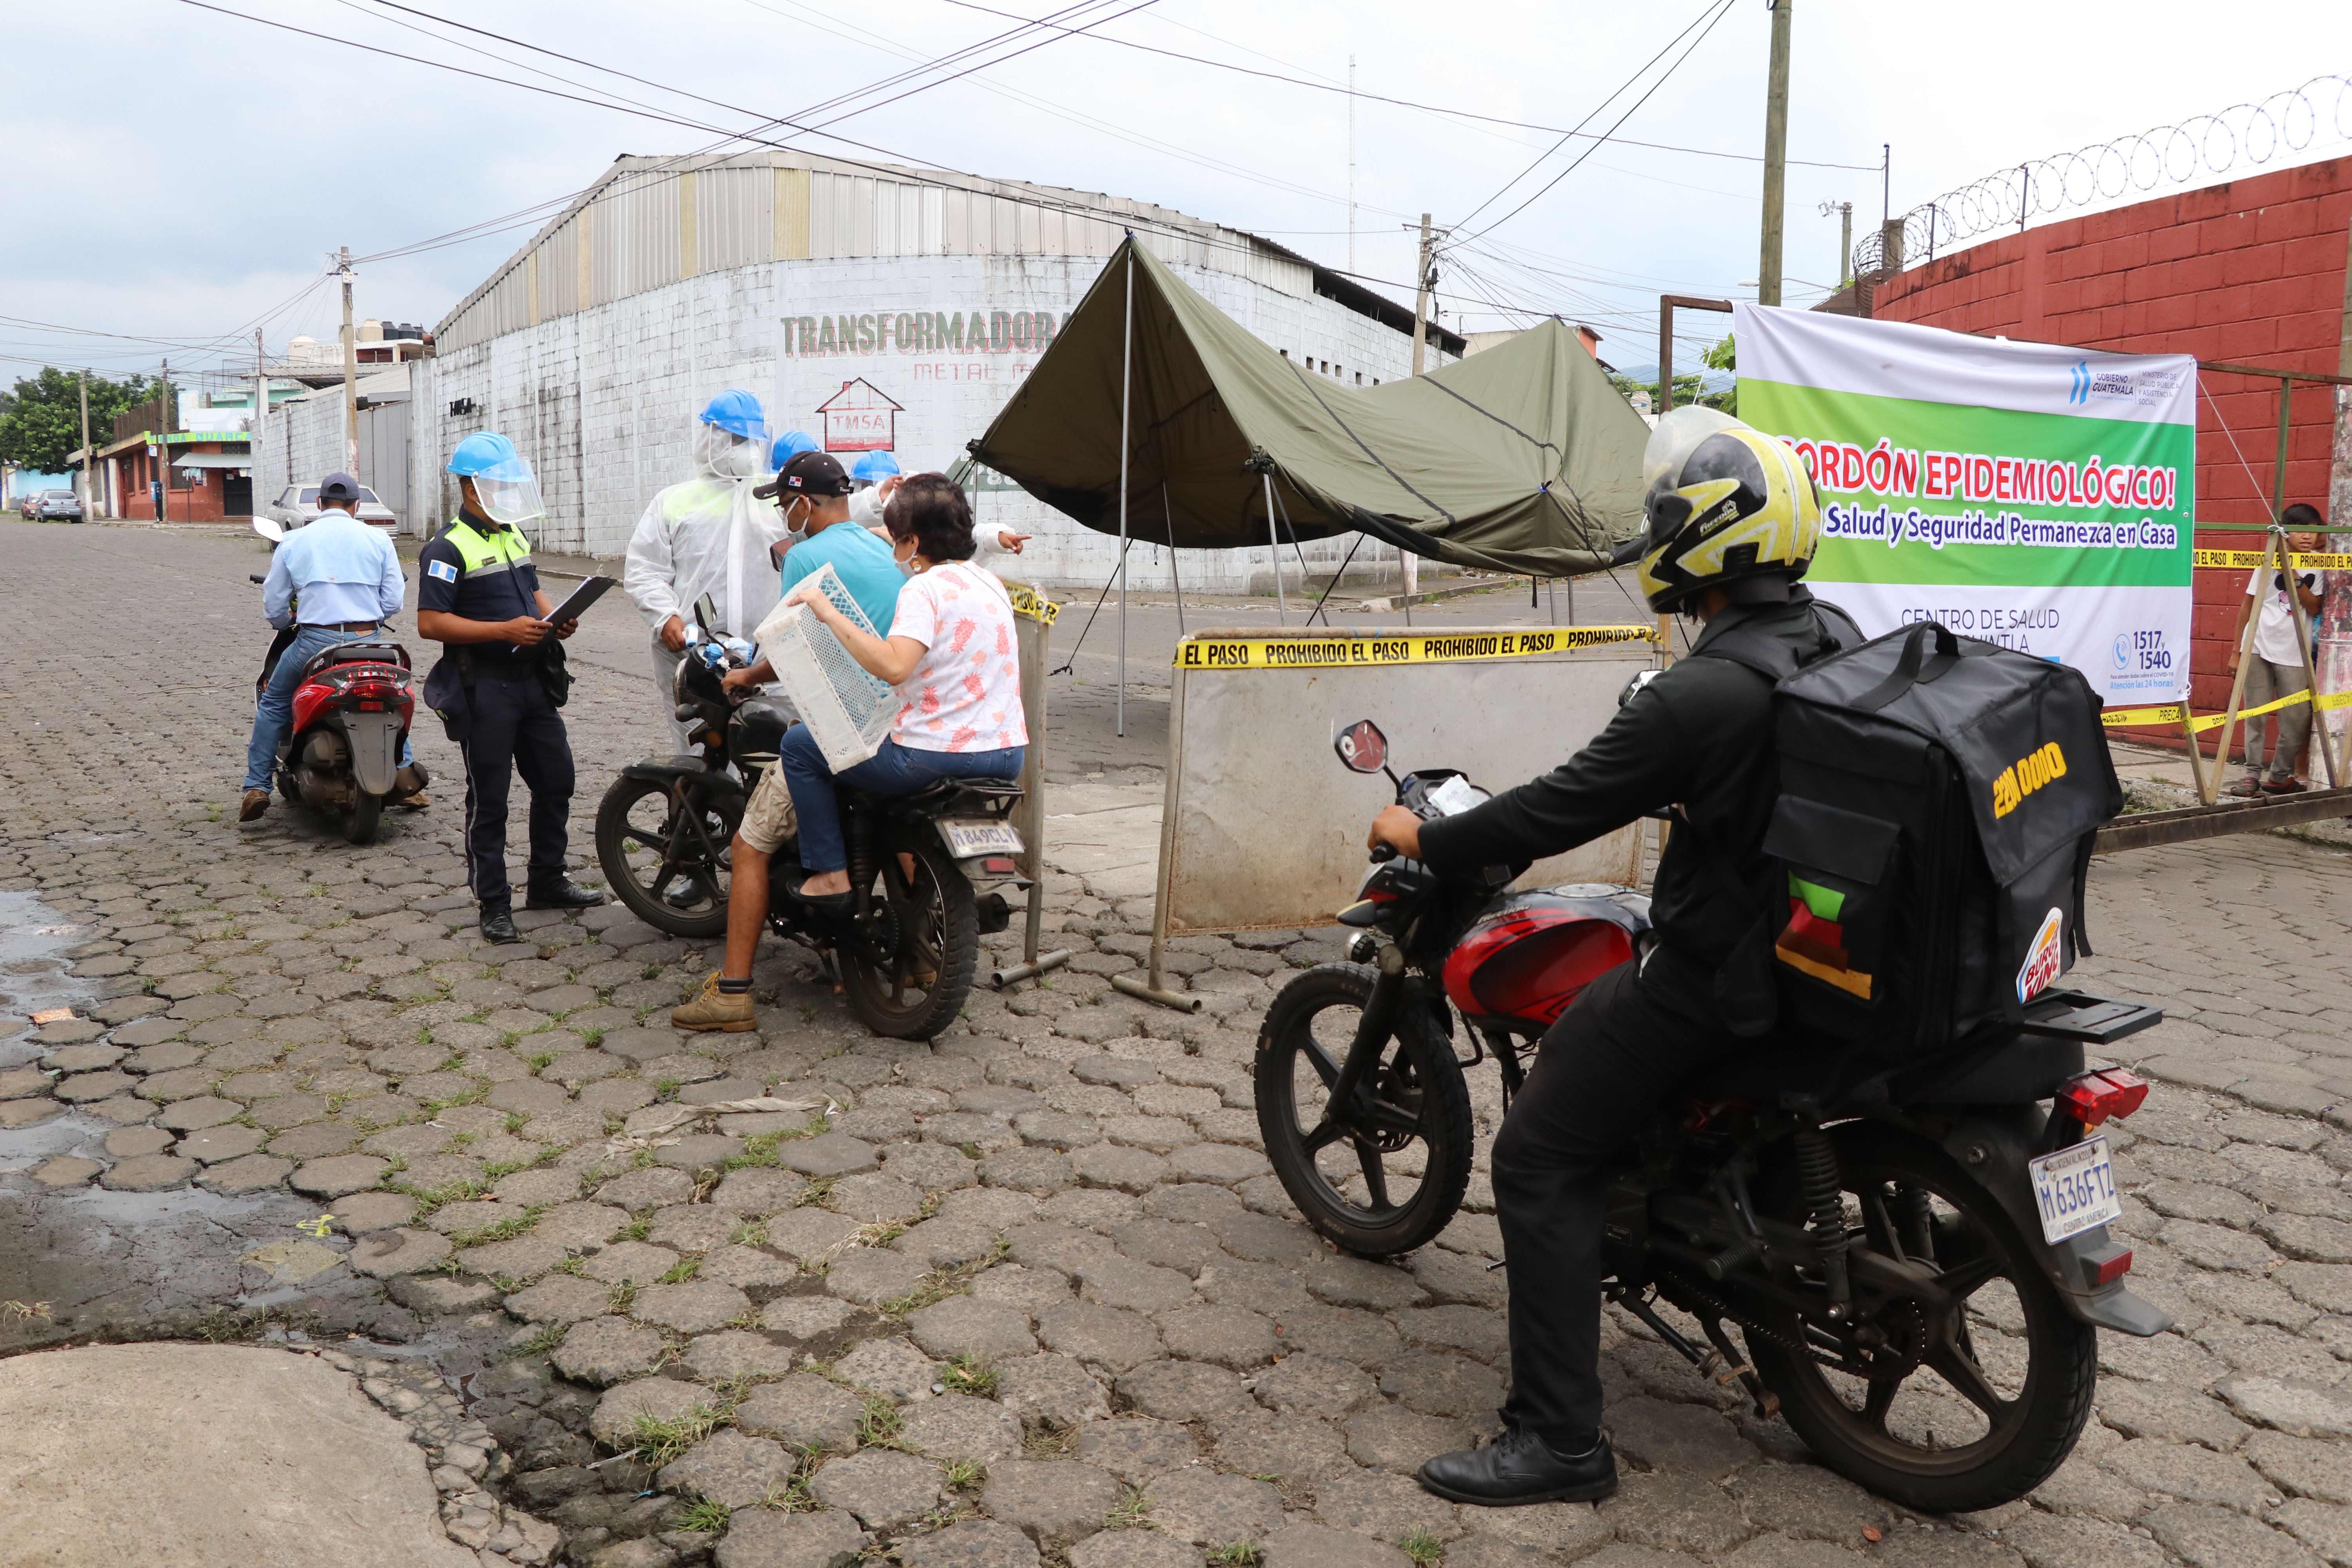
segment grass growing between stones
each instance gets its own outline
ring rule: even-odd
[[[1109,1530],[1152,1528],[1150,1499],[1143,1489],[1131,1486],[1123,1487],[1121,1498],[1105,1514],[1104,1528]]]
[[[864,1409],[859,1422],[858,1436],[862,1447],[892,1448],[910,1453],[903,1435],[904,1426],[903,1418],[894,1403],[887,1395],[865,1391],[862,1394]]]
[[[757,1247],[765,1245],[768,1239],[768,1231],[765,1220],[748,1220],[738,1225],[730,1235],[730,1240],[732,1245]]]
[[[950,1269],[936,1271],[913,1291],[882,1304],[880,1310],[887,1318],[898,1320],[953,1295],[964,1292],[974,1277],[1009,1256],[1012,1245],[1000,1236],[988,1254]],[[892,1234],[903,1234],[904,1226],[898,1226]]]
[[[1207,1562],[1220,1568],[1258,1568],[1263,1560],[1263,1554],[1257,1545],[1245,1542],[1234,1542],[1207,1553]]]
[[[1417,1528],[1398,1538],[1396,1544],[1402,1550],[1418,1568],[1433,1568],[1442,1561],[1444,1554],[1444,1544],[1435,1534],[1425,1529]]]
[[[536,1226],[544,1211],[544,1205],[532,1205],[523,1215],[502,1219],[490,1225],[456,1232],[450,1238],[456,1247],[462,1248],[512,1239],[528,1233]]]
[[[699,1258],[689,1256],[683,1258],[677,1264],[658,1277],[658,1283],[674,1285],[689,1282],[698,1275],[701,1261]]]
[[[421,1223],[440,1208],[451,1203],[479,1198],[488,1191],[486,1184],[477,1180],[464,1180],[428,1189],[419,1187],[412,1184],[388,1183],[392,1189],[412,1196],[417,1205],[411,1224]]]
[[[973,1493],[979,1491],[985,1482],[987,1468],[985,1463],[976,1459],[963,1458],[950,1461],[944,1468],[944,1482],[949,1489],[960,1493]]]
[[[688,1506],[678,1517],[677,1528],[694,1532],[717,1532],[727,1529],[731,1518],[731,1510],[725,1505],[709,1499],[701,1499]]]
[[[650,1468],[657,1470],[669,1464],[719,1428],[732,1423],[732,1406],[697,1405],[676,1417],[665,1418],[641,1413],[631,1425],[629,1451]]]
[[[546,1325],[516,1347],[518,1355],[527,1357],[547,1354],[562,1343],[566,1336],[566,1330],[561,1325]]]
[[[819,1506],[811,1488],[809,1472],[804,1469],[782,1483],[772,1486],[761,1500],[761,1508],[784,1512],[814,1511]]]
[[[944,1365],[940,1378],[947,1391],[981,1398],[992,1398],[997,1391],[998,1375],[971,1353],[966,1352],[955,1357]]]
[[[1024,1458],[1041,1462],[1070,1458],[1077,1452],[1079,1434],[1076,1426],[1059,1424],[1047,1419],[1040,1421],[1024,1434],[1022,1451]]]

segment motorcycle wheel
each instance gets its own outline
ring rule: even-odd
[[[383,801],[381,796],[355,791],[354,804],[343,814],[342,833],[347,842],[356,846],[365,846],[375,842],[380,828]]]
[[[2069,1313],[2007,1211],[1944,1152],[1910,1135],[1864,1122],[1832,1129],[1848,1220],[1855,1245],[1931,1266],[1956,1303],[1944,1310],[1915,1297],[1869,1297],[1856,1286],[1856,1321],[1884,1329],[1888,1342],[1870,1353],[1873,1376],[1822,1364],[1791,1341],[1836,1355],[1835,1341],[1785,1310],[1760,1320],[1773,1335],[1745,1331],[1749,1355],[1790,1426],[1831,1469],[1901,1505],[1936,1513],[1986,1510],[2023,1496],[2047,1479],[2068,1457],[2090,1412],[2096,1374],[2095,1331]],[[1801,1226],[1807,1219],[1792,1166],[1779,1173],[1763,1201],[1781,1217]]]
[[[835,947],[852,1008],[877,1033],[889,1037],[930,1039],[959,1016],[969,995],[977,964],[978,928],[976,903],[970,883],[931,833],[898,837],[883,856],[874,885],[874,907],[894,938],[895,958],[887,965],[878,965],[848,941]],[[916,872],[910,882],[899,863],[900,852],[911,856]]]
[[[717,855],[709,854],[687,820],[687,809],[677,805],[660,781],[625,776],[614,780],[599,803],[595,832],[598,861],[610,887],[632,912],[656,929],[684,938],[707,939],[724,935],[727,928],[730,847],[740,816],[740,801],[730,795],[707,807],[711,819],[703,829]],[[690,882],[697,900],[684,910],[671,904],[665,895],[681,876]]]
[[[1349,1252],[1376,1258],[1407,1252],[1432,1240],[1454,1216],[1466,1189],[1472,1163],[1472,1125],[1466,1084],[1450,1046],[1418,1017],[1403,1016],[1367,1081],[1377,1104],[1400,1114],[1402,1123],[1374,1136],[1336,1136],[1323,1127],[1329,1089],[1337,1079],[1376,978],[1369,966],[1346,963],[1316,966],[1288,982],[1270,1006],[1258,1037],[1255,1070],[1255,1108],[1266,1152],[1286,1192],[1314,1229]]]

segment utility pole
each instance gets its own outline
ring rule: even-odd
[[[1416,377],[1423,374],[1425,327],[1428,310],[1432,266],[1432,241],[1431,215],[1425,211],[1421,216],[1420,236],[1416,273],[1416,294],[1412,366],[1411,374]]]
[[[1357,220],[1356,187],[1356,58],[1351,53],[1348,64],[1348,258],[1349,271],[1354,273],[1358,265],[1356,235]]]
[[[153,476],[152,491],[155,519],[159,523],[168,521],[168,443],[161,439],[171,432],[173,402],[167,358],[163,361],[157,401],[157,422],[160,427],[154,434],[160,438],[153,445],[156,455],[152,466]]]
[[[1792,0],[1770,0],[1772,14],[1765,141],[1762,230],[1758,302],[1762,305],[1780,306],[1782,300],[1782,268],[1788,89]]]
[[[346,470],[356,479],[358,468],[357,454],[356,343],[352,300],[353,274],[351,268],[349,248],[347,245],[341,248],[340,275],[341,285],[344,405],[346,438]]]
[[[1823,202],[1818,210],[1825,216],[1836,212],[1841,217],[1840,264],[1838,271],[1838,287],[1843,289],[1852,280],[1851,259],[1852,202]]]
[[[87,390],[87,369],[78,374],[79,395],[82,462],[79,479],[82,494],[80,499],[81,521],[85,522],[94,521],[93,502],[94,493],[90,483],[92,461]]]

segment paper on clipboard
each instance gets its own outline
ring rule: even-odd
[[[618,580],[609,576],[595,575],[585,578],[569,596],[542,617],[551,625],[560,625],[581,615],[606,592],[618,584]]]

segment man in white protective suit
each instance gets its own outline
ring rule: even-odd
[[[623,584],[651,627],[651,663],[662,719],[678,751],[688,750],[685,728],[675,719],[674,677],[696,600],[707,593],[715,605],[718,625],[703,626],[704,633],[748,638],[779,598],[778,580],[769,552],[784,535],[776,508],[753,499],[751,487],[769,479],[769,436],[761,402],[751,393],[730,389],[711,399],[694,428],[695,477],[658,491],[644,512],[627,548]]]

